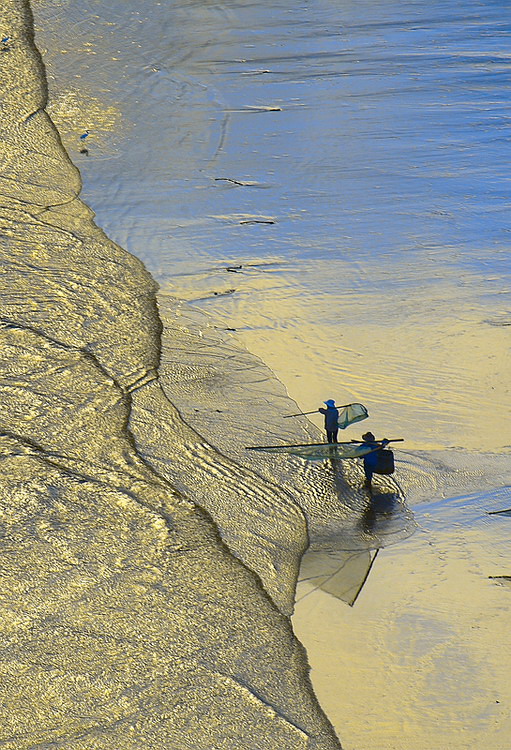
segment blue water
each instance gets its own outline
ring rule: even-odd
[[[50,80],[50,109],[84,181],[83,196],[110,237],[142,259],[165,293],[184,298],[213,315],[222,326],[237,329],[239,340],[269,364],[305,411],[329,397],[366,402],[376,431],[394,429],[408,438],[414,448],[459,446],[475,450],[502,450],[511,443],[509,423],[498,415],[511,404],[505,373],[510,366],[507,327],[511,321],[507,161],[509,116],[510,26],[501,2],[369,2],[342,5],[318,0],[300,7],[283,0],[268,7],[258,4],[146,3],[142,9],[132,2],[107,7],[96,1],[59,9],[48,5],[37,9],[36,20]],[[79,154],[86,128],[88,155]],[[242,264],[238,274],[225,270]]]

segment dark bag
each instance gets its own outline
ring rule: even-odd
[[[383,449],[377,452],[377,462],[375,468],[373,469],[374,473],[387,475],[394,473],[395,468],[394,461],[394,455],[392,451]]]

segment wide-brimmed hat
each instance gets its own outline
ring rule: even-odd
[[[375,441],[375,437],[373,433],[372,432],[368,432],[362,435],[362,440],[367,441]]]
[[[328,399],[330,400],[324,401],[324,404],[328,406],[333,407],[335,406],[335,401],[332,399]]]

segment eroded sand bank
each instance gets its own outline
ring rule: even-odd
[[[140,262],[109,241],[93,223],[90,212],[79,199],[80,181],[45,110],[46,98],[44,71],[33,43],[30,10],[24,2],[11,0],[2,6],[3,51],[2,56],[2,229],[3,275],[1,335],[2,341],[2,478],[3,630],[1,744],[14,750],[53,744],[68,748],[264,748],[336,748],[340,746],[309,685],[306,658],[285,617],[263,587],[259,577],[228,552],[210,518],[162,477],[137,452],[127,424],[133,401],[145,405],[157,379],[160,325],[154,299],[154,283]],[[306,541],[302,512],[290,508],[295,547]],[[282,610],[290,609],[289,584],[273,593]],[[279,554],[290,559],[290,578],[298,565],[294,545]],[[216,465],[228,491],[229,468],[219,459]],[[188,471],[195,471],[192,454]]]

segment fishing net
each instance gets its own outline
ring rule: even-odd
[[[373,450],[373,446],[364,446],[359,444],[347,443],[317,443],[319,444],[272,446],[259,446],[249,447],[248,450],[288,454],[294,455],[310,461],[321,461],[327,459],[347,459],[360,458]]]
[[[339,408],[338,425],[339,429],[344,429],[350,425],[365,419],[369,416],[366,408],[361,403],[353,403]]]

